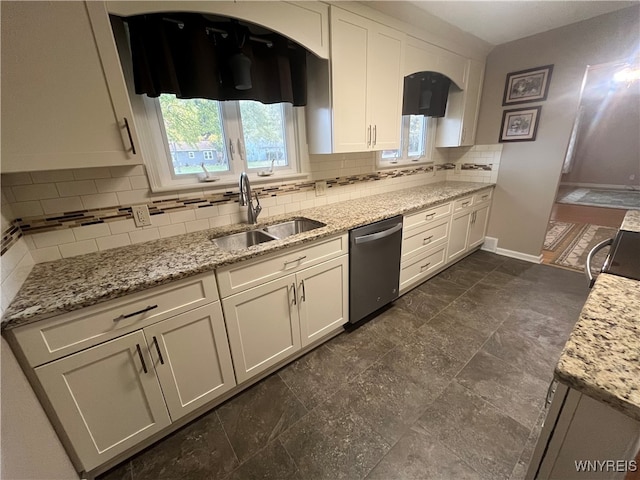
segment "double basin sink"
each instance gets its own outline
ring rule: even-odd
[[[324,227],[324,223],[301,217],[284,222],[268,226],[262,228],[211,239],[214,243],[223,250],[229,251],[240,250],[259,244],[288,237],[300,233]]]

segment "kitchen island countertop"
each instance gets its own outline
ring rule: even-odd
[[[441,204],[494,186],[493,184],[469,182],[438,182],[431,184],[320,206],[290,214],[268,217],[257,225],[237,224],[88,254],[35,265],[27,279],[2,318],[2,329],[15,327],[54,316],[208,271],[212,271],[216,268],[344,232],[350,229],[402,214]],[[279,240],[274,240],[237,251],[225,251],[217,247],[210,239],[283,221],[297,217],[303,217],[323,222],[326,226]]]
[[[581,312],[580,316],[563,350],[555,371],[555,376],[559,381],[640,421],[640,281],[603,273],[598,277]]]

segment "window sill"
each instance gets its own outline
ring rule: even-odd
[[[227,190],[231,187],[239,187],[239,175],[238,178],[222,178],[221,180],[213,182],[201,182],[178,185],[158,186],[151,186],[152,192],[157,193],[192,190],[204,190],[208,191]],[[296,173],[274,176],[259,176],[255,173],[248,173],[249,179],[252,185],[267,185],[273,183],[279,184],[297,180],[305,180],[309,178],[309,174],[300,173]]]

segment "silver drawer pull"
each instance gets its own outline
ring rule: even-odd
[[[425,244],[430,243],[431,239],[432,239],[433,235],[430,236],[423,239],[423,244]]]
[[[490,196],[487,194],[485,195],[484,196],[483,194],[482,199],[486,199]]]
[[[470,201],[466,201],[468,202],[463,202],[462,205],[464,207],[469,205],[470,203]]]
[[[293,260],[285,261],[284,264],[285,268],[288,264],[299,262],[306,258],[306,255],[302,256],[301,256]]]
[[[426,221],[427,220],[428,220],[432,218],[436,215],[436,212],[433,212],[428,214],[425,216]]]
[[[420,267],[421,271],[428,267],[431,263],[432,262],[430,262],[426,263],[425,265],[423,265]]]
[[[158,307],[158,305],[150,305],[143,309],[129,314],[123,314],[113,320],[113,322],[117,322],[121,320],[129,318],[149,311],[154,309]]]

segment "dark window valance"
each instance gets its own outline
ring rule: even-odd
[[[125,19],[129,29],[135,86],[136,93],[156,97],[164,93],[174,94],[179,98],[202,98],[216,100],[256,100],[266,104],[285,102],[298,106],[306,105],[306,50],[278,34],[257,35],[250,32],[248,27],[235,22],[211,22],[201,15],[188,13],[166,14],[131,16]],[[237,68],[247,64],[247,58],[250,63],[250,82],[239,81],[237,71],[232,70],[232,63]]]

